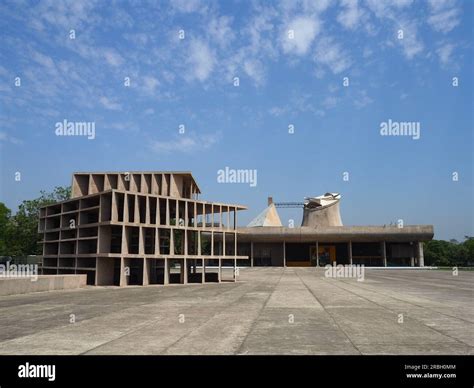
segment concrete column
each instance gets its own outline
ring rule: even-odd
[[[353,261],[352,248],[352,241],[349,241],[348,245],[348,249],[349,263],[351,265],[353,265]]]
[[[150,265],[149,260],[148,260],[145,258],[143,258],[143,284],[144,286],[149,285],[150,267]]]
[[[139,249],[138,251],[140,255],[144,255],[144,232],[143,227],[140,226],[139,229]]]
[[[319,244],[317,240],[316,242],[316,255],[317,267],[319,267]]]
[[[202,283],[205,283],[205,260],[206,259],[202,258]]]
[[[382,256],[383,262],[383,266],[386,267],[387,267],[387,263],[386,248],[386,242],[384,241],[382,242],[381,243]]]
[[[166,257],[164,260],[164,285],[168,285],[169,283],[169,261]]]
[[[225,237],[226,233],[224,231],[222,234],[222,255],[225,256],[226,256],[226,235]]]
[[[287,242],[283,241],[283,266],[286,267],[286,243]]]
[[[418,260],[418,264],[420,267],[424,267],[424,255],[423,246],[423,242],[419,242],[417,243],[417,247],[418,253],[417,251]]]
[[[125,260],[122,256],[120,259],[120,287],[123,287],[127,285],[127,281],[125,271]]]
[[[170,255],[174,255],[175,254],[174,243],[174,231],[172,227],[170,230],[170,239],[169,243],[170,249],[169,247],[170,252],[169,253]]]
[[[236,282],[236,275],[237,265],[237,261],[234,257],[234,261],[233,276],[233,281]]]
[[[415,263],[414,256],[411,256],[410,261],[411,268],[412,267],[416,266],[415,265]]]
[[[251,267],[255,266],[254,265],[254,245],[253,241],[251,242],[250,253]]]
[[[167,197],[166,202],[166,225],[170,225],[170,211],[169,200]]]
[[[222,265],[221,260],[223,259],[219,258],[218,261],[218,281],[220,284],[222,275],[221,273],[222,271]]]
[[[183,261],[182,260],[184,272],[183,270],[182,274],[183,278],[182,279],[183,284],[187,284],[188,282],[188,278],[187,274],[188,270],[187,264],[187,260],[185,257]]]

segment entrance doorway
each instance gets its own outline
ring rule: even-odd
[[[318,245],[319,266],[324,266],[328,264],[333,264],[336,260],[336,245]],[[317,266],[318,259],[316,255],[316,246],[312,246],[310,249],[311,266]]]

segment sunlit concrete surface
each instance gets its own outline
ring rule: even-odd
[[[474,272],[461,272],[455,277],[451,271],[427,270],[366,270],[364,282],[353,279],[326,279],[323,269],[264,267],[240,270],[237,283],[133,287],[88,287],[80,290],[47,292],[0,297],[0,354],[321,354],[474,354]]]

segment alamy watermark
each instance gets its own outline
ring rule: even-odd
[[[365,281],[365,265],[354,265],[352,264],[348,265],[344,265],[340,264],[338,265],[334,261],[333,265],[327,264],[325,267],[325,278],[355,278],[359,281]]]
[[[380,136],[407,136],[412,137],[413,140],[417,140],[420,139],[421,133],[420,135],[421,127],[420,122],[404,122],[392,121],[392,119],[388,119],[388,121],[380,123]]]
[[[55,125],[55,132],[56,136],[86,136],[90,140],[95,139],[95,122],[75,122],[65,119],[61,122],[57,122]]]
[[[257,169],[233,169],[226,167],[217,171],[217,183],[242,183],[249,184],[250,187],[257,187]]]
[[[38,264],[11,264],[8,261],[7,264],[0,264],[0,278],[31,278],[31,281],[37,281],[38,277]]]

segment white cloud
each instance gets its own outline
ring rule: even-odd
[[[443,43],[436,51],[436,52],[442,65],[445,66],[452,64],[452,54],[454,50],[455,46],[454,44],[450,43]]]
[[[286,53],[294,53],[298,55],[303,55],[307,53],[314,39],[319,32],[320,28],[320,23],[314,17],[304,16],[298,16],[289,22],[283,33],[282,43],[283,51]],[[289,35],[291,31],[292,36]]]
[[[402,50],[406,58],[410,60],[423,51],[424,47],[423,43],[418,37],[417,26],[416,28],[417,22],[415,21],[401,21],[397,30],[399,29],[403,31],[403,39],[397,39],[402,48]]]
[[[358,25],[361,19],[364,17],[365,13],[358,5],[358,0],[342,0],[341,2],[342,10],[337,17],[338,22],[345,28],[351,30],[355,29]]]
[[[7,133],[3,131],[0,131],[0,142],[8,142],[16,145],[21,144],[22,144],[22,141],[19,139],[11,136]]]
[[[430,15],[428,18],[428,22],[431,27],[436,31],[446,33],[450,31],[456,27],[460,22],[460,9],[456,7],[456,2],[452,0],[429,0],[430,11]]]
[[[203,11],[207,7],[205,3],[204,3],[200,0],[173,0],[171,3],[172,7],[177,11],[184,13],[190,13],[199,11]]]
[[[118,103],[104,96],[103,96],[99,98],[99,102],[107,109],[117,111],[122,109],[122,106]]]
[[[186,135],[188,134],[177,135],[173,140],[165,141],[153,141],[150,146],[153,151],[160,153],[180,152],[189,153],[209,148],[219,141],[221,136],[220,132],[216,132],[217,133],[199,135],[199,137],[195,135]]]
[[[315,51],[314,60],[319,64],[329,67],[334,74],[338,74],[345,70],[349,68],[351,64],[351,60],[349,55],[342,47],[339,43],[335,42],[333,38],[325,37],[317,42]]]
[[[210,20],[206,29],[210,41],[218,44],[222,48],[226,47],[235,39],[235,34],[231,26],[232,18],[225,16],[220,17],[215,17]]]
[[[190,79],[196,79],[200,81],[204,81],[208,78],[212,71],[214,67],[216,60],[214,54],[206,43],[201,40],[193,40],[190,45],[189,50],[189,55],[187,63],[188,70],[187,74]]]

